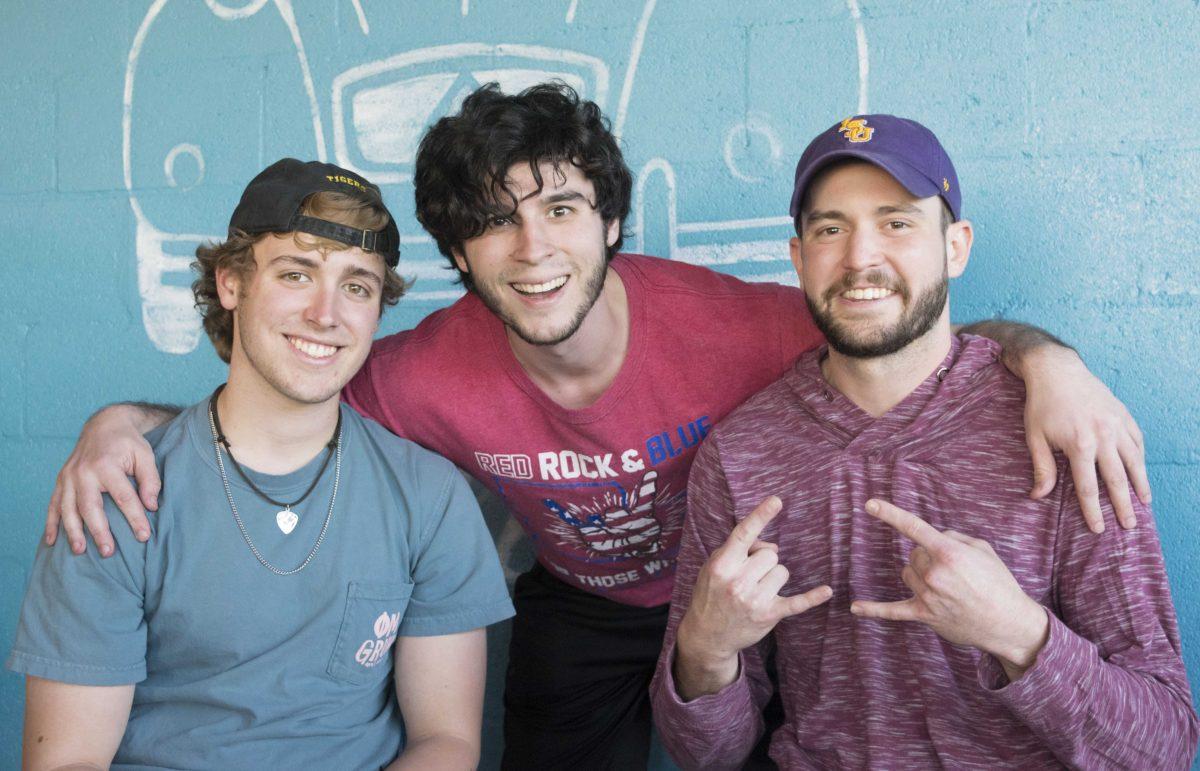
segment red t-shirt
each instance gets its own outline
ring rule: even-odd
[[[502,323],[473,293],[425,318],[416,328],[377,340],[364,367],[346,388],[345,397],[355,408],[396,432],[448,458],[500,495],[532,540],[538,560],[564,582],[629,605],[648,607],[669,602],[684,513],[688,472],[698,445],[713,425],[743,401],[781,376],[800,353],[822,342],[799,290],[774,284],[753,283],[683,263],[636,255],[616,255],[611,264],[624,284],[631,314],[626,360],[612,384],[593,405],[572,411],[553,402],[532,382],[513,355]]]

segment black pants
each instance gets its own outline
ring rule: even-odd
[[[513,598],[517,613],[513,623],[506,682],[504,731],[505,749],[502,764],[503,769],[570,769],[574,771],[597,769],[645,769],[650,745],[651,717],[648,690],[666,626],[668,605],[639,609],[587,593],[558,580],[538,564],[517,579]]]
[[[651,716],[648,690],[661,647],[669,605],[641,608],[620,604],[583,591],[558,580],[538,563],[514,585],[513,599],[517,614],[513,622],[505,687],[504,750],[502,769],[509,771],[568,769],[574,771],[646,769],[650,746]],[[767,730],[742,769],[776,769],[767,754],[771,733],[782,724],[783,714],[777,690],[763,712]],[[767,661],[768,674],[775,683],[773,655]]]

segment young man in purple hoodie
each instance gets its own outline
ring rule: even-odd
[[[799,161],[791,210],[798,231],[790,246],[813,315],[829,346],[802,355],[790,371],[715,427],[693,462],[684,535],[665,643],[652,689],[655,718],[667,747],[684,767],[739,766],[763,730],[760,711],[772,690],[761,663],[773,646],[786,722],[772,737],[770,755],[784,768],[873,767],[1071,767],[1187,768],[1195,752],[1198,730],[1161,552],[1149,509],[1135,501],[1139,528],[1094,535],[1085,527],[1069,473],[1046,499],[1031,500],[1022,488],[1031,471],[1021,413],[1025,387],[1000,364],[998,347],[986,338],[952,334],[947,283],[966,268],[973,235],[951,161],[932,132],[914,122],[882,114],[849,118],[815,138]]]

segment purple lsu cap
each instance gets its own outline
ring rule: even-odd
[[[960,219],[961,195],[955,170],[948,155],[934,134],[928,129],[915,121],[884,114],[872,114],[847,118],[817,136],[804,151],[797,165],[790,214],[794,220],[798,217],[806,189],[813,176],[832,161],[844,158],[859,158],[881,167],[918,199],[939,195],[948,206],[956,222]]]

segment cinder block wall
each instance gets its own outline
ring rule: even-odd
[[[629,246],[759,279],[792,280],[786,257],[786,211],[793,164],[808,137],[846,115],[867,110],[914,116],[938,132],[957,162],[978,243],[968,272],[952,289],[955,320],[1000,316],[1041,324],[1072,343],[1136,414],[1146,434],[1156,510],[1193,681],[1200,681],[1200,577],[1191,563],[1197,544],[1194,508],[1200,493],[1200,410],[1191,348],[1200,347],[1200,293],[1193,278],[1200,238],[1200,87],[1196,78],[1200,17],[1195,2],[795,0],[544,0],[500,3],[495,0],[187,0],[15,3],[0,7],[0,139],[0,232],[4,233],[0,275],[0,513],[0,647],[8,649],[54,475],[85,416],[102,403],[129,398],[190,403],[206,394],[223,373],[188,308],[186,261],[199,238],[220,234],[243,185],[262,166],[284,155],[326,159],[359,168],[382,183],[405,236],[403,269],[418,280],[413,294],[386,316],[386,332],[404,328],[457,295],[441,259],[412,217],[410,176],[414,143],[421,130],[478,82],[497,78],[511,89],[546,76],[565,79],[602,104],[622,137],[638,183]],[[23,684],[8,673],[0,677],[0,767],[18,764]],[[494,765],[495,711],[491,711],[488,760]]]

